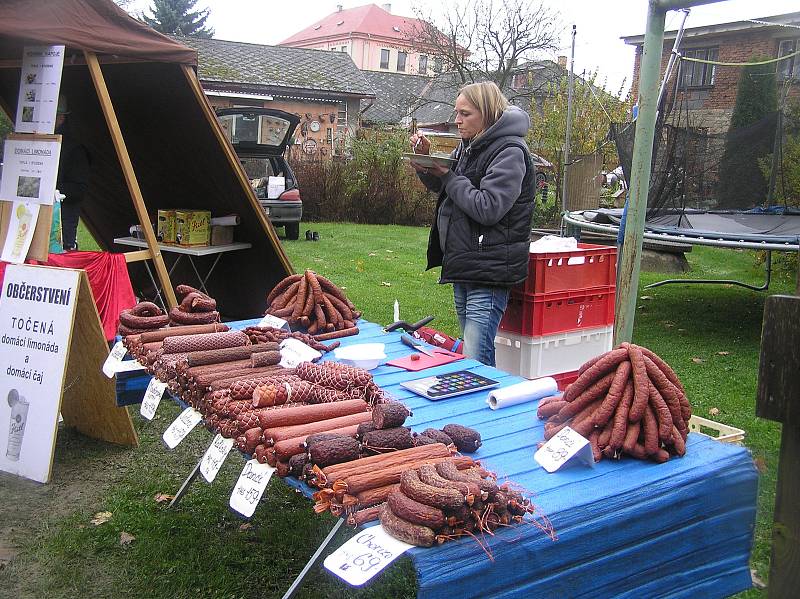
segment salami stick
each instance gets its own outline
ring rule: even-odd
[[[267,297],[267,303],[268,305],[272,303],[272,301],[282,293],[292,284],[299,281],[301,275],[297,274],[293,274],[282,279],[272,290]]]
[[[608,390],[615,376],[614,372],[606,375],[586,389],[579,395],[577,396],[558,412],[558,417],[559,421],[564,421],[569,418],[578,413],[585,407],[604,395]]]
[[[566,390],[563,399],[566,401],[571,401],[580,394],[595,381],[612,370],[620,363],[628,357],[628,349],[621,348],[607,353],[593,365],[582,373]]]
[[[642,417],[649,400],[649,392],[650,382],[641,350],[638,346],[632,345],[628,349],[631,363],[634,386],[634,397],[628,417],[629,422],[638,422]]]
[[[627,429],[628,418],[628,414],[633,398],[634,392],[633,383],[630,379],[626,384],[622,398],[615,412],[612,427],[612,433],[609,442],[609,447],[615,451],[620,450],[623,446]]]
[[[625,388],[631,373],[631,365],[630,361],[626,360],[619,364],[616,371],[608,392],[600,407],[595,414],[594,424],[599,427],[604,427],[614,413],[622,397]]]

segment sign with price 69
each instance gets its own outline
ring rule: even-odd
[[[356,586],[362,585],[371,579],[412,546],[396,539],[388,534],[381,526],[377,525],[366,529],[356,535],[325,559],[324,564],[325,568],[349,584]]]
[[[595,465],[589,441],[569,427],[565,427],[544,444],[534,455],[534,459],[549,473],[554,472],[577,455],[577,459],[591,466]]]

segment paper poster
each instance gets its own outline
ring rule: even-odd
[[[6,270],[0,297],[0,470],[41,482],[47,482],[50,477],[70,334],[76,302],[80,271],[20,265],[9,265]]]
[[[2,251],[1,261],[17,264],[24,263],[33,238],[39,213],[39,204],[19,202],[13,202],[8,232]]]
[[[16,133],[37,133],[52,134],[54,130],[65,49],[63,46],[25,46],[23,53],[20,87],[15,127]]]
[[[9,137],[5,142],[4,149],[2,179],[0,183],[0,199],[5,200],[50,205],[54,203],[61,144],[59,139],[23,139],[19,137]]]

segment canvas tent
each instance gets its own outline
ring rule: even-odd
[[[236,230],[236,240],[251,243],[252,248],[227,254],[206,285],[210,294],[215,297],[224,316],[250,318],[264,311],[267,292],[292,270],[275,232],[258,203],[238,159],[223,134],[196,78],[196,52],[137,22],[109,0],[4,0],[0,5],[0,106],[12,117],[16,111],[22,52],[25,45],[63,45],[67,47],[61,90],[68,97],[72,133],[88,148],[93,161],[88,195],[81,208],[87,226],[104,249],[118,253],[131,249],[114,244],[112,239],[129,235],[129,226],[153,221],[158,208],[190,208],[211,210],[213,216],[238,213],[242,221]],[[172,286],[182,283],[193,285],[198,281],[188,261],[183,259],[169,276],[161,256],[169,267],[177,255],[158,252],[153,235],[149,233],[152,249],[130,254],[129,270],[135,289],[153,288],[142,261],[148,255],[159,277],[171,276]],[[202,270],[215,257],[195,258]]]

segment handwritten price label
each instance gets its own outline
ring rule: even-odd
[[[361,586],[385,568],[400,555],[413,546],[396,539],[387,533],[382,526],[378,525],[366,529],[350,539],[343,545],[324,560],[324,567],[329,571],[351,585],[356,586]]]
[[[164,432],[162,438],[168,448],[172,449],[177,446],[202,419],[202,414],[189,406],[176,419]]]
[[[266,314],[259,323],[258,326],[263,327],[272,327],[278,329],[291,330],[286,320],[280,318],[272,315]]]
[[[230,438],[224,438],[221,434],[217,434],[201,459],[200,471],[205,480],[209,483],[213,482],[217,474],[234,444],[234,439]]]
[[[160,381],[153,376],[149,383],[143,399],[140,405],[140,414],[148,420],[152,420],[159,405],[167,386],[167,384]]]
[[[313,361],[321,356],[321,353],[298,340],[293,338],[286,338],[280,345],[281,360],[279,364],[285,368],[293,368],[302,362]]]
[[[112,378],[119,369],[121,362],[127,351],[121,340],[116,342],[105,361],[102,367],[102,371],[108,378]]]
[[[252,458],[246,463],[234,488],[229,501],[230,507],[247,518],[252,516],[275,469],[267,464],[262,464]]]
[[[534,455],[534,459],[549,473],[555,472],[574,457],[588,465],[594,466],[594,461],[589,441],[569,427],[565,427],[543,445]]]

